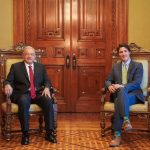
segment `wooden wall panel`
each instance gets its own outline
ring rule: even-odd
[[[90,97],[91,95],[95,98],[98,98],[99,100],[99,97],[103,81],[104,77],[103,71],[104,73],[104,70],[105,72],[104,67],[80,67],[77,69],[79,69],[78,73],[79,81],[78,96],[80,100],[81,99],[85,97]]]
[[[38,18],[36,24],[37,22],[37,38],[38,40],[43,39],[47,40],[54,39],[64,39],[64,4],[63,6],[64,2],[63,0],[56,1],[52,0],[38,0],[36,6],[37,4],[37,16]]]
[[[79,29],[79,40],[94,40],[92,39],[104,40],[105,24],[104,26],[105,21],[104,20],[105,16],[104,11],[104,4],[105,0],[93,0],[91,4],[91,2],[90,0],[84,1],[86,0],[82,0],[78,1],[78,7]]]

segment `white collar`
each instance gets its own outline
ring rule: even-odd
[[[30,64],[29,64],[25,62],[24,62],[26,67],[31,66],[33,68],[34,67],[34,63]]]
[[[131,61],[131,59],[128,59],[127,62],[122,62],[122,64],[126,65],[124,66],[129,66],[129,65]]]

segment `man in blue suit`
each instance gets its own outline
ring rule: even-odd
[[[36,57],[34,48],[30,46],[26,46],[24,49],[23,53],[23,57],[24,61],[16,63],[12,65],[9,73],[4,83],[4,90],[6,95],[10,96],[13,102],[18,104],[18,108],[19,118],[21,125],[22,133],[22,139],[21,144],[24,145],[28,145],[29,143],[29,133],[28,135],[29,127],[29,113],[30,103],[34,103],[38,105],[43,109],[45,121],[45,126],[46,134],[45,139],[53,143],[57,142],[55,135],[53,134],[54,128],[54,117],[53,102],[51,98],[50,87],[51,89],[51,84],[49,80],[47,75],[45,66],[42,64],[35,62]]]
[[[110,144],[111,147],[119,146],[121,142],[121,132],[122,126],[125,131],[128,131],[132,129],[132,127],[129,118],[129,106],[130,106],[137,103],[144,103],[144,98],[140,85],[142,81],[143,75],[143,67],[141,63],[133,61],[130,57],[130,53],[131,53],[130,49],[128,45],[123,43],[118,46],[117,51],[121,61],[113,65],[112,70],[105,83],[106,88],[110,91],[111,95],[110,96],[111,101],[113,101],[115,106],[115,110],[114,117],[112,123],[112,128],[114,132],[114,136]]]

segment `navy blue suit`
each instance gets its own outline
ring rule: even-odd
[[[24,62],[18,62],[20,63],[16,63],[11,66],[10,71],[8,75],[6,81],[5,79],[4,85],[9,84],[12,86],[13,90],[13,92],[11,96],[11,100],[19,105],[19,117],[21,125],[22,131],[25,132],[29,130],[29,113],[30,103],[35,103],[39,105],[43,110],[45,119],[45,129],[48,131],[53,129],[54,127],[54,116],[53,103],[51,99],[49,97],[41,96],[41,93],[45,87],[48,87],[50,90],[51,84],[47,75],[45,66],[39,63],[34,62],[34,83],[36,90],[36,98],[33,100],[31,100],[30,93],[29,88],[30,90],[30,82]]]
[[[127,82],[124,86],[124,87],[119,88],[116,92],[111,94],[110,96],[110,100],[115,103],[115,109],[114,118],[112,126],[113,130],[118,131],[120,131],[122,127],[123,119],[124,116],[129,116],[129,106],[134,104],[137,103],[143,103],[144,101],[144,96],[142,91],[140,85],[142,81],[143,73],[143,67],[141,63],[130,60],[132,61],[130,62],[127,74]],[[112,70],[110,74],[106,80],[105,83],[106,88],[107,88],[112,84],[122,84],[122,63],[120,62],[113,65]]]

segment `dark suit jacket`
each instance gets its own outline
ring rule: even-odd
[[[16,97],[16,98],[20,95],[24,93],[29,92],[30,84],[29,78],[27,72],[24,62],[20,62],[18,63],[12,64],[11,68],[6,80],[4,81],[4,85],[9,84],[13,87],[13,90],[12,97]],[[51,88],[51,83],[48,78],[45,67],[43,64],[38,63],[34,62],[34,82],[37,93],[38,92],[42,91],[44,88],[45,87]]]
[[[141,63],[133,61],[132,59],[129,65],[127,76],[127,84],[124,85],[124,87],[129,94],[131,92],[136,95],[137,99],[138,99],[143,102],[144,102],[144,98],[140,85],[142,81],[143,75],[143,67]],[[107,88],[112,84],[122,84],[122,63],[120,62],[115,64],[114,64],[112,68],[112,71],[105,82],[106,89]],[[116,94],[111,94],[111,100],[113,101],[116,96]]]

